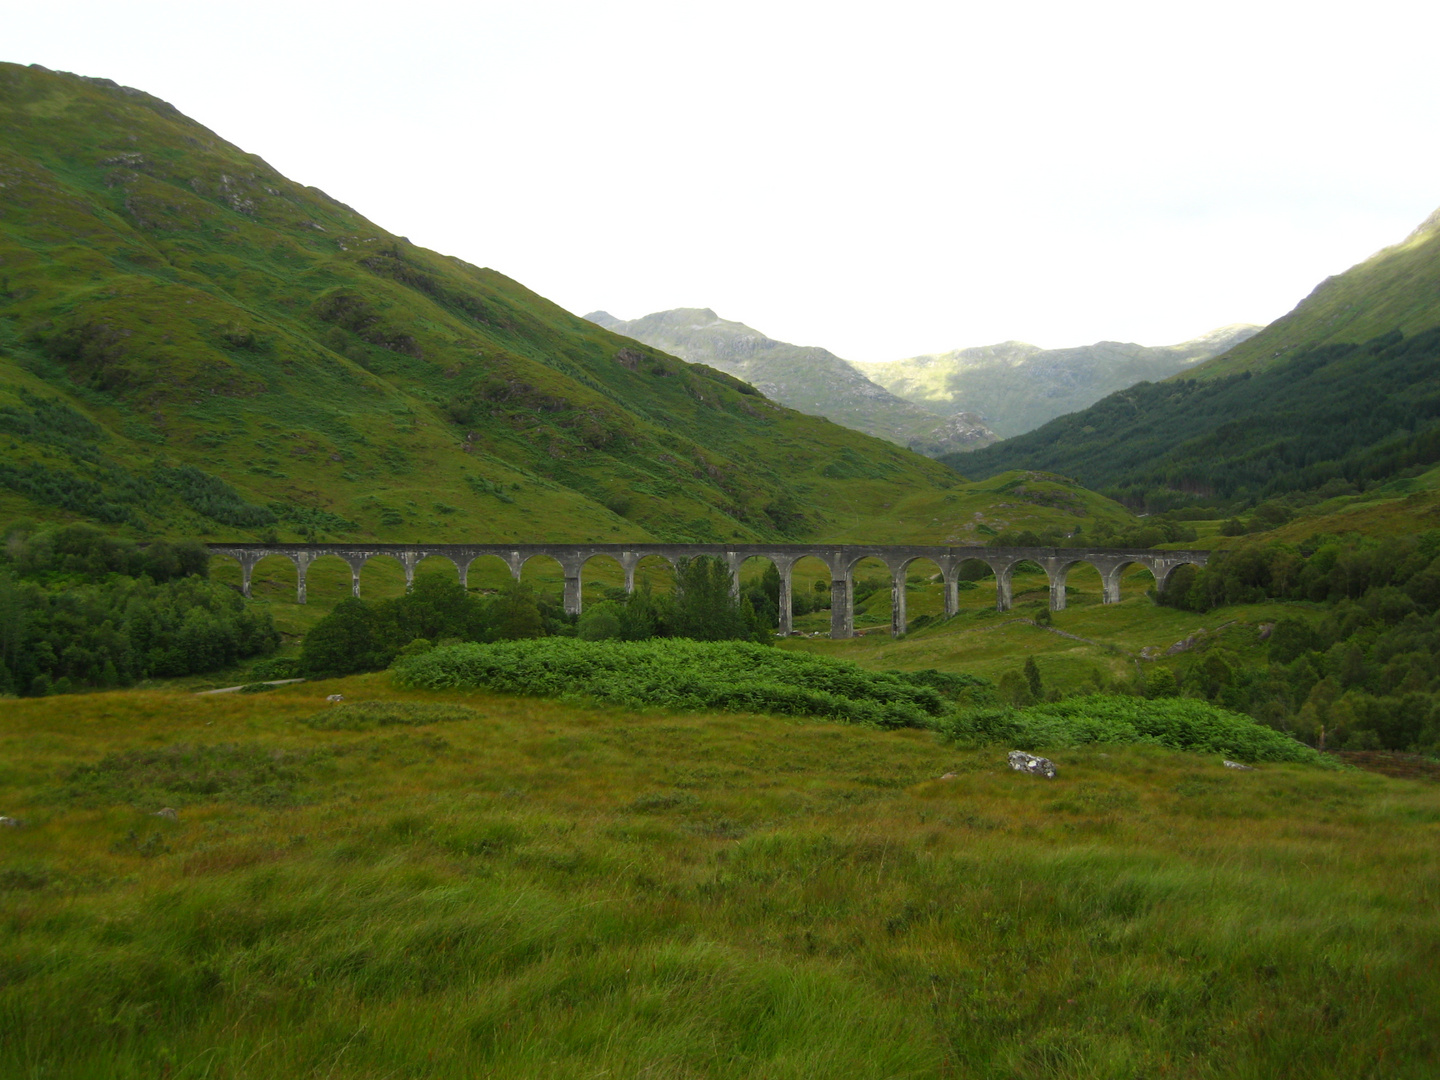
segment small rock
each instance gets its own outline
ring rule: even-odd
[[[1248,771],[1254,771],[1254,767],[1233,761],[1229,760],[1223,760],[1224,767],[1237,770]]]
[[[174,808],[166,807],[154,813],[150,816],[156,816],[171,821],[178,821],[178,813]]]
[[[0,827],[16,829],[14,828],[20,828],[24,824],[22,820],[11,816],[0,816]]]
[[[343,699],[343,695],[338,693],[327,696],[327,703],[333,704],[340,703]]]
[[[1009,752],[1008,759],[1011,769],[1051,779],[1055,778],[1057,771],[1056,765],[1050,760],[1017,750]]]

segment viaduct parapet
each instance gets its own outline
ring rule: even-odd
[[[582,604],[582,573],[588,561],[600,557],[612,559],[623,570],[627,592],[633,591],[636,567],[646,557],[657,556],[672,564],[701,555],[719,558],[730,567],[737,592],[740,566],[750,558],[768,559],[780,575],[779,619],[781,633],[792,630],[792,571],[797,561],[810,556],[827,565],[831,579],[831,638],[853,637],[853,575],[857,563],[869,557],[885,563],[892,577],[892,634],[903,634],[906,626],[906,579],[909,566],[920,558],[932,562],[943,576],[945,616],[957,613],[961,565],[973,560],[986,564],[996,576],[998,611],[1010,610],[1012,600],[1011,577],[1017,565],[1027,561],[1041,566],[1048,576],[1051,611],[1064,609],[1066,575],[1077,565],[1088,564],[1100,572],[1103,603],[1119,602],[1121,574],[1131,565],[1145,566],[1160,589],[1179,565],[1205,566],[1209,552],[1192,550],[958,547],[903,545],[533,544],[431,544],[208,544],[211,554],[232,557],[241,565],[243,593],[249,597],[253,567],[263,558],[276,555],[290,559],[297,570],[297,600],[305,604],[307,568],[318,558],[335,555],[351,567],[353,596],[360,597],[360,570],[369,559],[387,556],[403,566],[407,587],[413,582],[416,564],[430,556],[446,557],[455,564],[462,586],[475,559],[494,556],[505,562],[516,581],[529,560],[542,556],[556,561],[564,573],[564,604],[566,612],[579,615]]]

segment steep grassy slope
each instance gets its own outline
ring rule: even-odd
[[[861,372],[895,394],[937,412],[948,413],[963,410],[981,415],[1001,438],[1022,434],[1057,416],[1084,408],[1106,395],[1141,381],[1162,379],[1222,353],[1259,331],[1259,327],[1235,324],[1177,345],[1154,347],[1108,341],[1080,347],[1047,350],[1016,341],[883,363],[858,365]]]
[[[1249,370],[1259,370],[1290,360],[1305,349],[1322,344],[1363,342],[1397,330],[1410,336],[1440,324],[1440,210],[1435,211],[1401,243],[1384,249],[1365,261],[1320,283],[1297,307],[1253,337],[1220,356],[1183,374],[1185,378],[1215,378]]]
[[[562,310],[501,274],[410,245],[314,189],[296,184],[151,96],[99,80],[4,64],[0,69],[0,408],[0,517],[90,518],[138,533],[454,539],[752,539],[834,532],[836,503],[869,539],[883,539],[882,503],[952,484],[954,474],[905,450],[776,405],[733,378],[621,338]]]
[[[989,444],[997,437],[978,417],[953,408],[937,412],[897,397],[870,380],[860,369],[822,348],[798,346],[774,340],[739,322],[721,319],[711,310],[679,308],[624,322],[605,312],[592,312],[586,319],[687,360],[711,365],[749,382],[775,400],[806,413],[826,417],[838,423],[932,456]]]

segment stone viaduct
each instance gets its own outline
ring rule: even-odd
[[[487,556],[502,558],[517,581],[526,562],[539,556],[553,559],[563,569],[565,611],[580,614],[583,568],[594,557],[610,557],[624,570],[626,591],[633,591],[636,566],[646,557],[657,556],[674,565],[679,560],[704,555],[719,558],[730,567],[737,592],[740,566],[749,558],[769,559],[780,576],[780,631],[788,634],[792,628],[791,584],[793,567],[801,558],[815,557],[828,567],[831,579],[831,638],[853,637],[853,570],[862,559],[875,558],[887,565],[892,579],[892,635],[905,631],[907,567],[920,558],[933,562],[943,575],[946,616],[957,613],[960,566],[973,559],[989,566],[997,581],[997,609],[1009,611],[1012,601],[1011,577],[1017,564],[1027,561],[1040,565],[1048,575],[1051,610],[1064,609],[1067,572],[1081,563],[1093,566],[1101,575],[1103,603],[1119,602],[1121,573],[1132,564],[1146,567],[1160,588],[1179,565],[1205,566],[1209,552],[1124,549],[955,547],[903,545],[705,544],[453,544],[416,545],[306,544],[278,545],[241,543],[207,545],[213,555],[229,556],[240,562],[244,594],[249,597],[252,569],[262,558],[274,555],[290,558],[297,570],[297,601],[306,603],[306,574],[310,563],[323,556],[335,556],[350,564],[353,596],[360,596],[360,570],[370,558],[389,556],[404,568],[407,588],[413,581],[416,564],[430,556],[448,557],[457,568],[462,586],[472,561]]]

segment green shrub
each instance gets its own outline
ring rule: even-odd
[[[272,510],[246,502],[238,491],[223,481],[191,465],[183,465],[176,468],[159,467],[156,471],[157,480],[176,491],[184,503],[192,509],[223,524],[245,528],[251,528],[274,524],[278,518]]]
[[[505,692],[552,696],[581,696],[619,705],[694,710],[712,709],[834,718],[888,727],[929,726],[950,707],[927,675],[917,677],[901,672],[872,673],[846,661],[788,652],[748,642],[701,642],[685,639],[653,639],[646,641],[584,641],[568,637],[487,644],[461,644],[397,662],[394,679],[403,686],[437,689],[484,687]]]
[[[942,729],[952,741],[982,744],[1003,744],[1021,749],[1059,748],[1096,743],[1149,743],[1186,751],[1221,754],[1244,761],[1328,761],[1313,749],[1246,716],[1198,700],[1171,698],[1151,700],[1102,693],[1020,708],[993,708],[966,710],[945,723]]]
[[[351,597],[343,600],[304,637],[298,667],[306,676],[319,677],[342,675],[385,667],[390,658],[377,634],[377,620],[373,609],[362,600]]]
[[[297,660],[293,657],[273,657],[258,662],[251,667],[251,678],[258,681],[288,679],[299,677]]]
[[[248,607],[235,590],[192,574],[157,585],[147,576],[137,578],[106,572],[100,584],[75,584],[72,577],[88,570],[99,573],[107,564],[103,561],[64,570],[54,586],[47,588],[33,580],[18,579],[7,569],[0,567],[0,692],[24,691],[35,697],[79,688],[126,686],[141,678],[177,676],[212,671],[274,649],[280,641],[268,612]]]

